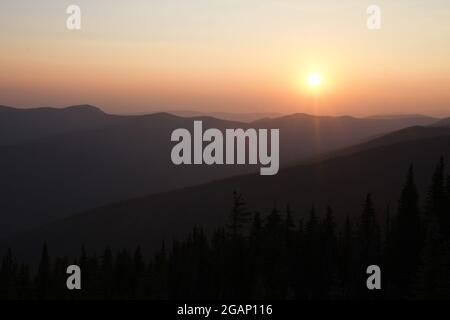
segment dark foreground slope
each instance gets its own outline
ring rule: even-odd
[[[375,201],[377,212],[382,216],[388,207],[394,211],[409,165],[413,164],[419,191],[423,195],[429,183],[429,177],[441,155],[450,160],[450,135],[427,138],[419,138],[376,147],[316,163],[291,167],[280,171],[278,175],[270,177],[264,177],[257,175],[247,175],[174,191],[113,204],[56,222],[28,233],[10,239],[6,242],[13,247],[19,256],[39,252],[39,248],[45,240],[53,252],[60,254],[74,254],[78,252],[81,244],[85,244],[90,250],[101,250],[109,244],[114,248],[133,247],[139,244],[146,250],[152,251],[161,246],[162,241],[186,235],[195,225],[204,226],[210,230],[215,227],[224,225],[230,212],[233,190],[238,190],[247,199],[249,208],[261,211],[264,215],[276,204],[280,209],[289,203],[297,219],[305,216],[314,203],[319,213],[323,213],[326,203],[334,208],[337,219],[342,220],[346,215],[354,216],[360,213],[362,202],[367,193],[371,193]]]

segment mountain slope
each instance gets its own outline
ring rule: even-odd
[[[433,124],[433,126],[438,127],[450,127],[450,118],[445,118],[447,119],[443,119]]]
[[[364,142],[383,135],[389,132],[393,132],[401,129],[413,126],[426,126],[434,122],[436,119],[425,117],[411,117],[388,119],[376,119],[364,118],[364,119],[347,116],[336,117],[322,116],[313,117],[306,114],[296,114],[292,115],[271,119],[264,119],[251,123],[258,127],[282,128],[283,142],[280,147],[282,151],[284,163],[295,164],[301,155],[308,157],[313,157],[331,151],[340,149]]]
[[[87,105],[79,105],[60,109],[50,108],[18,109],[10,107],[0,106],[0,146],[17,144],[44,138],[52,135],[78,131],[97,129],[106,127],[115,123],[119,120],[119,117],[106,114],[99,109],[95,107]]]
[[[182,117],[196,117],[205,116],[212,117],[224,120],[243,122],[250,122],[258,120],[258,119],[279,117],[281,115],[277,113],[240,113],[218,112],[210,112],[188,111],[179,111],[176,110],[172,111],[167,112]]]
[[[409,165],[414,164],[417,184],[422,195],[424,194],[429,182],[431,174],[440,156],[450,159],[450,135],[419,139],[378,147],[312,164],[299,165],[281,170],[278,175],[266,177],[252,174],[214,182],[202,185],[113,204],[51,224],[14,238],[9,239],[8,243],[24,256],[31,252],[39,252],[39,247],[45,240],[54,252],[61,254],[72,254],[78,251],[82,242],[92,250],[100,250],[108,244],[116,248],[128,247],[140,244],[147,250],[154,250],[159,247],[162,241],[185,235],[195,225],[205,226],[209,229],[225,224],[231,207],[232,192],[236,189],[244,195],[251,209],[267,213],[276,202],[280,209],[289,202],[294,211],[296,218],[304,217],[314,203],[321,213],[327,203],[333,207],[339,220],[343,219],[346,215],[356,215],[360,213],[362,201],[367,193],[372,193],[379,213],[383,213],[389,205],[394,211]]]
[[[378,147],[391,145],[393,144],[415,140],[450,135],[450,128],[444,127],[433,127],[413,126],[386,134],[381,137],[353,146],[329,153],[323,154],[312,160],[316,161],[322,159],[322,160],[336,157],[338,156],[349,155],[366,150]]]
[[[192,129],[194,119],[203,120],[205,129],[211,127],[223,130],[227,128],[280,128],[280,161],[282,166],[299,162],[322,153],[352,145],[388,131],[394,130],[410,123],[401,121],[360,119],[348,117],[315,117],[303,114],[298,114],[272,119],[265,119],[251,123],[242,123],[207,117],[183,118],[164,113],[138,116],[110,116],[92,106],[77,106],[64,109],[47,108],[22,110],[0,107],[1,136],[0,151],[0,213],[1,217],[0,234],[7,235],[115,201],[119,201],[138,196],[181,188],[258,170],[260,166],[199,166],[177,167],[171,163],[170,152],[173,145],[170,141],[171,132],[178,127]]]
[[[430,124],[437,121],[439,119],[430,116],[419,114],[382,114],[378,115],[375,115],[367,117],[369,119],[406,119],[411,120],[416,119],[420,119],[424,120],[429,121],[429,125]]]
[[[172,144],[170,140],[171,133],[174,129],[182,127],[192,127],[192,119],[176,117],[168,114],[155,114],[129,119],[103,129],[62,134],[24,144],[2,147],[0,161],[0,211],[2,218],[0,233],[15,232],[81,211],[111,202],[138,196],[187,186],[256,170],[255,166],[228,166],[216,167],[190,166],[182,167],[173,165],[170,157]],[[205,129],[209,126],[224,129],[238,124],[210,118],[203,118]]]

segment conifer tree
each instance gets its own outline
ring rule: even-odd
[[[101,272],[100,279],[100,283],[101,291],[104,297],[109,298],[113,297],[114,288],[115,284],[113,280],[113,273],[114,271],[113,266],[114,264],[112,252],[110,247],[106,247],[100,261],[100,268]]]
[[[285,270],[282,269],[282,262],[284,254],[282,250],[283,243],[284,227],[282,218],[276,206],[276,204],[267,217],[264,229],[264,279],[266,287],[267,298],[279,299],[282,296],[285,283],[281,279],[283,273],[285,276]]]
[[[445,166],[443,157],[441,157],[432,177],[431,185],[429,189],[426,207],[427,219],[430,221],[433,216],[436,217],[442,235],[445,237],[449,236],[445,226],[448,215],[446,211],[446,202],[445,179]]]
[[[423,299],[446,299],[450,298],[450,291],[449,254],[448,247],[443,239],[436,217],[432,217],[427,226],[426,238],[424,248],[422,254],[422,262],[418,274],[416,284],[416,297]]]
[[[350,216],[346,216],[340,247],[340,269],[343,292],[343,298],[350,298],[353,292],[353,288],[354,284],[353,278],[355,273],[355,265],[354,267],[355,259],[355,239],[354,235],[353,226],[349,217]]]
[[[251,289],[252,296],[261,299],[264,297],[264,289],[262,284],[263,280],[262,270],[264,246],[263,240],[262,223],[260,212],[256,212],[254,215],[252,224],[250,232],[249,243],[249,263],[248,267],[251,271],[250,276]]]
[[[443,226],[442,224],[443,233],[446,237],[447,240],[450,244],[450,175],[448,175],[446,179],[445,198],[446,198],[445,203],[445,208],[442,221]]]
[[[334,295],[337,295],[339,290],[339,284],[337,283],[338,271],[336,263],[338,259],[337,250],[338,252],[338,244],[335,229],[336,225],[332,208],[328,205],[326,210],[326,214],[322,224],[321,237],[320,250],[322,254],[321,256],[322,262],[321,261],[323,275],[321,280],[322,286],[322,295],[325,296],[330,295],[332,290]]]
[[[231,211],[230,222],[229,229],[230,227],[231,235],[232,239],[236,239],[241,236],[241,231],[249,221],[251,213],[247,209],[245,201],[242,195],[234,191],[233,194],[233,206]]]
[[[37,275],[35,280],[37,293],[37,299],[45,299],[49,297],[50,289],[51,289],[50,285],[51,277],[51,264],[49,255],[46,242],[42,250],[41,258],[38,269]]]
[[[292,212],[289,203],[286,208],[286,215],[284,223],[285,233],[285,239],[287,248],[290,249],[291,246],[293,241],[294,236],[295,224],[292,216]]]
[[[372,199],[370,194],[368,194],[365,201],[363,211],[361,217],[359,229],[358,234],[359,251],[360,257],[360,262],[365,265],[376,264],[380,262],[380,229],[377,221],[374,207]]]
[[[294,290],[294,285],[292,281],[295,271],[295,262],[296,250],[295,246],[296,234],[296,226],[293,219],[290,205],[288,204],[286,207],[286,213],[284,221],[284,237],[282,245],[283,263],[285,266],[284,278],[285,284],[285,294],[289,297],[295,296]]]
[[[358,284],[357,295],[361,298],[368,298],[376,295],[374,294],[369,294],[364,279],[365,279],[367,267],[371,265],[377,265],[381,267],[381,248],[380,229],[376,217],[374,205],[370,194],[368,194],[364,204],[359,226],[357,238],[358,244],[357,261],[357,265],[355,278]]]
[[[262,225],[261,216],[259,212],[256,212],[253,217],[253,220],[250,232],[250,239],[251,247],[257,249],[262,240],[261,236],[262,234]]]
[[[19,290],[18,295],[18,299],[23,300],[29,300],[33,298],[31,289],[31,285],[29,267],[22,263],[19,269],[17,281]]]
[[[321,281],[322,271],[322,264],[321,257],[322,255],[320,243],[320,238],[319,221],[316,214],[314,205],[311,209],[308,221],[306,226],[305,239],[302,254],[303,274],[304,272],[303,282],[305,293],[307,299],[312,299],[320,297],[322,286],[317,283]]]
[[[16,297],[17,291],[16,293],[15,287],[17,284],[17,265],[11,249],[9,248],[6,254],[3,258],[1,262],[0,275],[0,297],[10,299]]]
[[[422,243],[422,234],[418,192],[414,180],[414,175],[412,165],[408,172],[407,178],[400,197],[397,216],[391,234],[391,242],[389,248],[389,263],[390,277],[391,281],[399,291],[398,294],[405,297],[411,295],[411,285],[414,281],[419,263]]]
[[[137,282],[141,277],[142,277],[145,271],[145,262],[144,262],[140,246],[138,246],[135,251],[134,253],[133,264],[134,271],[133,274],[135,277]]]
[[[69,292],[65,287],[65,270],[69,263],[68,257],[50,257],[44,244],[39,265],[35,273],[30,274],[27,266],[23,265],[19,267],[11,251],[2,258],[0,266],[0,298],[67,299],[80,298],[133,299],[138,298],[161,299],[229,299],[250,298],[297,299],[369,298],[381,296],[391,298],[450,298],[449,246],[444,235],[446,228],[444,211],[449,213],[450,177],[445,179],[442,159],[435,172],[425,208],[428,224],[423,224],[412,166],[408,172],[405,184],[401,192],[396,216],[391,219],[388,210],[386,215],[385,246],[381,245],[381,232],[373,202],[369,194],[365,200],[359,220],[352,220],[347,216],[342,228],[338,228],[332,207],[327,207],[325,217],[319,218],[313,206],[306,218],[294,223],[289,205],[281,214],[275,206],[263,220],[258,212],[253,215],[248,234],[244,234],[250,215],[242,197],[235,192],[230,222],[225,226],[216,230],[210,238],[201,227],[195,227],[185,239],[174,241],[169,251],[163,242],[161,250],[154,254],[147,265],[140,247],[133,251],[125,250],[113,252],[108,246],[100,258],[93,254],[88,254],[83,246],[74,263],[83,267],[83,292]],[[366,268],[374,263],[382,268],[383,291],[368,291],[366,285]],[[389,286],[385,286],[384,279],[390,279]]]

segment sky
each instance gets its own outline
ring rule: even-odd
[[[315,114],[364,116],[378,114],[418,113],[439,116],[450,116],[450,2],[446,0],[338,0],[151,0],[95,0],[50,1],[0,0],[0,104],[19,107],[62,106],[81,104],[95,105],[110,113],[131,114],[159,111],[184,110],[235,112],[308,113]],[[66,8],[73,3],[81,8],[81,30],[67,30],[66,25]],[[366,10],[373,3],[381,8],[381,30],[369,30],[366,25],[368,17]],[[318,86],[309,85],[306,79],[313,74],[321,78]]]

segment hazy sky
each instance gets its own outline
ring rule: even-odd
[[[333,115],[340,114],[364,115],[386,113],[421,113],[450,116],[450,0],[335,0],[109,0],[38,1],[20,0],[0,0],[0,104],[16,106],[57,106],[90,103],[114,113],[134,113],[161,110],[188,110],[242,112],[302,112]],[[71,4],[80,5],[82,12],[82,28],[79,32],[66,30],[66,7]],[[377,31],[368,31],[366,9],[372,3],[382,8],[382,29]],[[313,71],[322,77],[322,85],[317,88],[309,88],[304,79]]]

